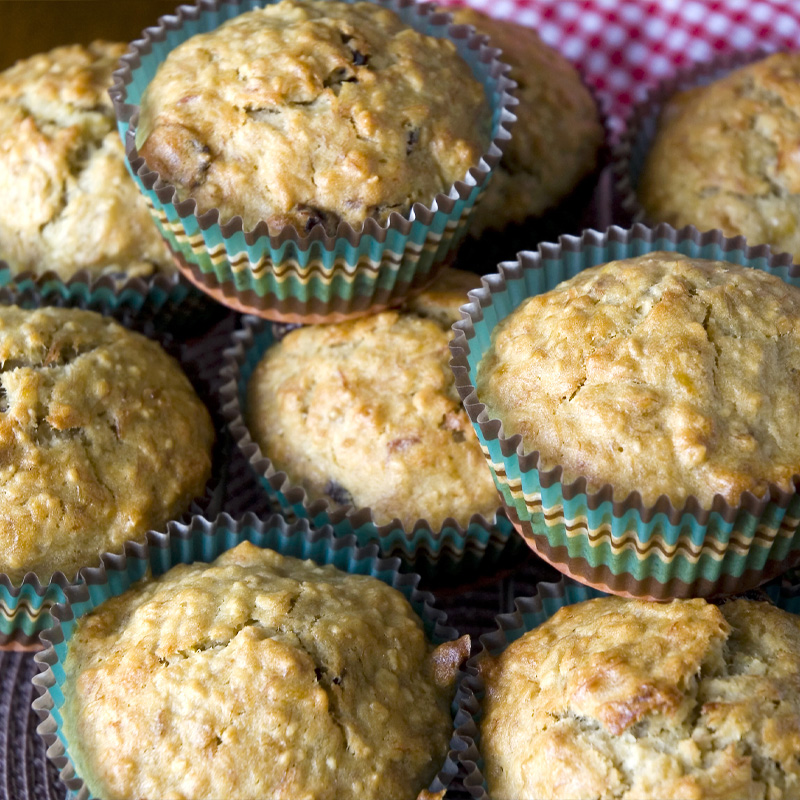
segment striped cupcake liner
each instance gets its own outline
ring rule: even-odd
[[[489,348],[493,328],[529,296],[548,291],[587,267],[661,250],[678,252],[691,257],[720,260],[765,270],[800,288],[800,269],[792,264],[789,254],[772,255],[767,246],[749,248],[742,237],[726,238],[718,230],[700,234],[693,226],[677,231],[664,223],[653,229],[638,224],[629,230],[613,227],[606,232],[586,231],[579,237],[563,236],[557,244],[540,245],[538,252],[520,253],[517,261],[500,264],[500,274],[484,279],[484,288],[470,292],[472,302],[462,309],[468,315],[456,325],[451,347],[456,384],[474,426],[512,522],[528,544],[546,560],[565,574],[604,591],[653,599],[724,594],[748,590],[800,562],[800,476],[795,476],[793,491],[786,492],[774,485],[763,499],[746,492],[735,507],[717,497],[711,509],[702,508],[696,498],[689,498],[683,508],[675,508],[664,495],[652,506],[644,506],[637,493],[614,502],[612,485],[587,493],[584,477],[571,483],[562,482],[562,469],[540,470],[538,452],[524,453],[520,436],[505,437],[499,420],[490,419],[474,388],[479,361]]]
[[[310,500],[303,487],[292,482],[285,472],[278,470],[253,439],[245,421],[247,386],[254,370],[263,355],[279,334],[273,325],[254,317],[244,317],[241,328],[234,333],[232,346],[226,351],[226,364],[222,372],[222,412],[233,440],[276,508],[289,516],[308,520],[315,526],[331,525],[337,536],[355,535],[360,545],[376,540],[383,556],[398,556],[406,567],[427,577],[463,579],[514,557],[519,545],[513,526],[502,508],[490,520],[479,514],[473,516],[466,527],[450,518],[437,531],[425,520],[419,520],[409,530],[398,520],[378,525],[371,509],[348,505],[335,507],[326,499]]]
[[[133,584],[148,575],[158,576],[180,563],[209,562],[244,541],[277,551],[283,555],[312,560],[319,564],[331,564],[350,574],[371,575],[401,592],[421,619],[428,639],[437,644],[458,639],[458,632],[448,625],[445,613],[435,607],[433,595],[418,588],[420,576],[399,573],[400,560],[380,558],[375,545],[360,547],[354,537],[337,537],[330,528],[312,529],[305,519],[290,525],[280,515],[261,520],[249,514],[237,521],[224,513],[213,522],[197,516],[188,524],[170,523],[164,533],[149,531],[146,544],[128,543],[122,555],[104,554],[100,567],[83,569],[84,584],[65,588],[66,601],[53,609],[54,625],[41,636],[46,649],[35,656],[41,673],[32,680],[41,696],[32,705],[42,720],[37,730],[48,746],[47,754],[56,766],[71,798],[89,800],[92,796],[84,781],[77,775],[69,754],[69,744],[62,731],[63,684],[65,679],[63,667],[70,638],[79,618],[110,598],[121,595]],[[454,776],[452,761],[447,761],[429,788],[430,793],[444,792]]]
[[[514,612],[496,616],[496,630],[479,637],[481,646],[468,662],[462,674],[456,700],[458,708],[455,721],[455,731],[449,758],[460,766],[465,792],[474,800],[490,800],[483,772],[484,765],[480,749],[480,726],[485,688],[478,666],[481,658],[486,652],[495,657],[503,652],[507,646],[549,619],[562,607],[603,596],[602,592],[567,579],[563,579],[556,583],[540,583],[532,596],[516,598]],[[790,613],[800,614],[800,583],[784,580],[772,582],[759,591],[760,599],[768,600]]]
[[[612,169],[615,193],[619,200],[620,207],[627,221],[651,224],[660,222],[649,218],[638,199],[637,190],[647,156],[658,129],[658,120],[663,108],[670,98],[679,92],[713,83],[734,70],[765,58],[770,52],[765,50],[739,51],[722,54],[712,61],[692,65],[681,70],[675,75],[650,90],[644,99],[633,107],[626,122],[625,129],[612,153]]]
[[[234,309],[285,322],[331,322],[369,313],[397,304],[429,283],[442,265],[449,261],[466,232],[469,217],[509,137],[507,129],[515,118],[509,109],[517,103],[508,92],[516,85],[505,74],[508,68],[497,60],[498,51],[486,46],[487,38],[476,34],[471,27],[450,25],[450,17],[430,5],[409,0],[375,0],[397,14],[404,23],[427,35],[449,38],[484,87],[492,112],[491,144],[479,163],[445,193],[438,194],[429,205],[415,203],[408,218],[395,212],[384,227],[370,218],[359,232],[342,222],[335,236],[328,236],[319,225],[307,235],[289,226],[277,235],[270,235],[264,222],[245,232],[240,216],[223,221],[217,208],[198,216],[195,200],[175,202],[175,188],[151,171],[134,144],[142,94],[169,51],[195,34],[210,31],[239,14],[268,4],[271,0],[211,0],[195,7],[180,6],[175,15],[162,17],[156,27],[148,28],[122,60],[111,93],[131,172],[150,205],[155,220],[178,265],[190,281],[222,303]]]
[[[40,276],[20,275],[14,282],[0,287],[0,305],[16,305],[29,309],[51,306],[85,309],[112,317],[125,326],[155,339],[179,362],[214,419],[217,439],[213,456],[213,472],[202,497],[196,498],[183,516],[187,520],[192,514],[213,516],[221,512],[226,484],[226,439],[216,402],[214,380],[210,373],[221,354],[213,350],[188,349],[174,338],[174,327],[168,322],[184,312],[177,308],[180,292],[162,295],[162,290],[178,284],[175,276],[150,282],[134,279],[119,285],[106,276],[95,281],[80,273],[66,282],[50,272]],[[67,576],[58,571],[43,585],[33,573],[26,574],[21,583],[0,572],[0,648],[38,648],[40,632],[53,624],[49,611],[55,603],[65,602],[64,589],[80,580],[78,575]]]

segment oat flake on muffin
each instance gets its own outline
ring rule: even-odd
[[[86,47],[78,45],[62,47],[24,59],[0,74],[0,234],[0,260],[6,261],[14,273],[29,270],[40,273],[50,269],[66,279],[82,268],[94,275],[114,272],[136,277],[174,269],[172,259],[151,217],[146,203],[126,171],[124,151],[117,132],[114,111],[108,95],[112,72],[126,45],[97,41]]]
[[[0,571],[17,583],[31,570],[45,583],[57,569],[72,579],[80,567],[97,565],[101,552],[120,549],[126,540],[143,539],[147,530],[161,526],[184,513],[194,498],[201,496],[210,475],[214,432],[210,417],[178,364],[156,343],[96,313],[73,309],[42,308],[34,311],[0,306]]]
[[[432,646],[426,640],[420,621],[401,593],[374,578],[291,558],[244,542],[209,564],[179,565],[156,580],[142,582],[81,618],[71,638],[65,664],[64,730],[76,768],[95,796],[107,798],[252,798],[342,800],[349,798],[413,800],[431,781],[445,759],[452,723],[449,707],[455,675],[452,656],[464,642]]]
[[[358,229],[370,216],[384,224],[392,212],[408,213],[415,202],[429,203],[478,164],[489,143],[490,118],[484,90],[449,40],[425,36],[404,25],[394,13],[373,3],[348,4],[329,0],[282,0],[231,19],[215,31],[194,36],[171,51],[144,93],[136,145],[149,166],[176,188],[178,199],[195,198],[199,213],[218,207],[223,220],[240,215],[247,231],[265,219],[272,234],[291,224],[303,233],[320,223],[332,235],[342,220]]]

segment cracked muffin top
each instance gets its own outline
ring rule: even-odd
[[[492,517],[500,502],[475,433],[459,399],[449,361],[450,326],[458,317],[458,306],[468,301],[466,292],[480,282],[476,275],[446,270],[431,289],[412,301],[408,309],[390,311],[347,322],[296,329],[266,352],[249,382],[246,415],[250,433],[277,471],[285,471],[293,484],[303,485],[311,501],[324,497],[335,506],[351,503],[358,508],[370,507],[379,526],[398,518],[408,529],[422,518],[436,531],[449,516],[465,526],[474,513]]]
[[[501,230],[510,223],[523,223],[528,216],[539,216],[565,199],[582,179],[595,170],[605,135],[594,99],[572,64],[557,51],[544,43],[534,29],[505,20],[494,19],[471,8],[452,9],[454,23],[472,25],[489,36],[491,45],[502,50],[502,60],[511,66],[509,77],[517,82],[516,96],[520,103],[511,109],[517,118],[512,130],[512,137],[471,221],[470,232],[477,237],[485,229]]]
[[[0,74],[0,229],[0,260],[7,261],[13,272],[53,270],[65,279],[84,268],[94,275],[114,272],[138,277],[174,269],[170,254],[149,214],[147,204],[126,171],[124,154],[108,92],[113,71],[126,45],[97,41],[87,47],[77,45],[57,48],[19,62]]]
[[[488,149],[490,117],[484,91],[450,41],[425,36],[404,25],[394,13],[373,3],[350,4],[328,0],[284,0],[238,16],[211,33],[196,35],[174,49],[160,66],[143,97],[137,147],[149,166],[176,187],[178,199],[195,198],[199,214],[218,207],[223,221],[239,214],[247,231],[264,219],[273,235],[289,224],[302,233],[320,223],[333,235],[342,220],[357,229],[371,216],[384,224],[392,212],[407,214],[415,201],[430,204],[436,194],[462,179]]]
[[[694,798],[784,800],[800,797],[800,617],[760,601],[737,600],[714,606],[701,599],[676,600],[666,604],[609,597],[564,607],[543,624],[514,642],[498,657],[484,660],[481,671],[486,684],[480,744],[490,796],[496,800],[596,798],[600,800],[664,800]]]
[[[0,307],[0,571],[17,583],[31,570],[45,583],[57,569],[72,579],[80,567],[96,565],[102,552],[120,549],[125,541],[143,538],[148,529],[161,527],[187,510],[192,499],[202,495],[210,473],[214,433],[209,415],[177,363],[156,343],[96,313],[72,309],[43,308],[32,312],[15,307]]]
[[[143,582],[79,620],[66,659],[64,729],[77,770],[97,798],[253,798],[339,800],[416,798],[443,765],[452,726],[449,706],[457,662],[463,657],[463,640],[434,647],[427,642],[420,621],[402,594],[379,580],[288,557],[244,542],[212,562],[177,566],[156,580]]]
[[[491,347],[480,362],[476,384],[478,399],[486,404],[489,417],[502,420],[506,437],[521,433],[525,452],[538,451],[543,470],[562,466],[565,483],[585,476],[589,492],[611,483],[616,501],[637,490],[647,506],[665,493],[677,508],[692,494],[707,508],[716,494],[735,505],[746,490],[762,496],[771,482],[791,492],[793,476],[800,474],[800,415],[796,412],[800,386],[800,290],[763,271],[671,253],[654,253],[585,270],[549,292],[529,298],[493,330]]]
[[[679,227],[690,223],[703,230],[719,228],[727,235],[744,235],[750,244],[770,244],[775,252],[787,251],[800,261],[800,63],[800,53],[779,53],[733,72],[710,85],[678,93],[666,103],[658,121],[657,130],[637,188],[638,197],[650,219]]]

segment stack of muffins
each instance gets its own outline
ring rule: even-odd
[[[8,481],[65,474],[74,503],[35,488],[24,511],[72,525],[67,561],[54,562],[45,538],[19,536],[10,547],[12,583],[27,569],[82,571],[46,640],[42,730],[70,791],[100,797],[442,797],[457,767],[445,762],[455,675],[470,650],[403,573],[416,568],[433,580],[489,570],[502,552],[524,541],[558,569],[596,588],[645,599],[597,598],[564,580],[505,622],[462,676],[458,738],[469,793],[497,797],[800,797],[800,618],[761,601],[737,600],[718,607],[704,599],[750,589],[800,561],[800,436],[794,402],[800,388],[800,280],[789,259],[720,235],[660,226],[584,234],[521,256],[484,282],[450,264],[482,273],[557,220],[575,220],[602,163],[603,130],[594,101],[570,66],[534,34],[463,9],[449,20],[412,3],[283,0],[243,13],[246,4],[210,2],[165,18],[125,57],[112,93],[133,182],[103,178],[123,162],[98,108],[83,109],[80,90],[47,138],[64,143],[61,204],[53,204],[42,238],[11,223],[0,231],[13,272],[47,264],[138,275],[174,261],[187,279],[231,309],[252,312],[234,336],[220,394],[232,436],[281,513],[304,520],[204,519],[169,525],[208,477],[212,433],[206,412],[145,339],[115,343],[132,336],[100,317],[9,311],[10,339],[36,340],[31,353],[8,348],[3,384],[9,433]],[[73,210],[98,199],[94,183],[113,186],[109,217],[91,210],[89,228],[106,245],[122,237],[119,203],[148,204],[156,224],[129,225],[117,254],[70,254]],[[95,86],[107,80],[108,45],[39,58],[45,106],[52,101],[50,57]],[[464,23],[476,26],[502,48],[520,88],[517,106],[496,54]],[[34,128],[36,103],[16,103],[8,130]],[[738,95],[775,107],[775,89],[747,82]],[[99,537],[84,523],[100,507],[118,524]],[[768,153],[758,168],[776,196],[785,191]],[[751,128],[792,136],[761,107]],[[782,231],[788,224],[771,199],[752,201]],[[117,454],[138,426],[132,464]],[[11,172],[31,142],[8,146]],[[159,513],[126,505],[142,492]],[[654,202],[656,220],[680,221]],[[641,185],[664,186],[657,171]],[[126,504],[100,505],[104,492]]]

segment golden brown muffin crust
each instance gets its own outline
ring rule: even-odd
[[[649,218],[656,222],[665,221],[679,227],[690,223],[704,230],[720,227],[726,235],[745,235],[751,245],[767,243],[777,252],[787,251],[800,260],[800,160],[797,153],[800,140],[800,53],[780,53],[735,71],[710,85],[678,93],[666,103],[659,120],[656,136],[647,157],[637,192]]]
[[[551,291],[529,299],[497,326],[478,371],[477,392],[492,418],[502,419],[505,435],[522,434],[525,451],[540,451],[545,469],[563,465],[565,482],[586,476],[590,491],[610,482],[619,501],[636,489],[648,505],[665,493],[677,507],[693,494],[707,508],[717,493],[734,505],[746,490],[761,496],[771,481],[789,491],[793,476],[800,474],[800,416],[797,412],[800,389],[800,291],[765,271],[667,253],[655,253],[586,270]]]
[[[65,665],[65,731],[79,772],[96,795],[108,798],[252,798],[340,800],[351,798],[412,798],[432,780],[445,758],[452,722],[448,707],[453,685],[436,685],[434,670],[437,651],[426,641],[421,623],[403,596],[379,580],[289,558],[244,542],[210,564],[183,565],[106,603],[79,621]]]
[[[45,582],[56,569],[65,572],[71,580],[80,567],[97,564],[101,552],[120,549],[125,541],[144,537],[145,532],[183,514],[193,498],[201,496],[210,474],[213,428],[209,415],[177,363],[155,343],[93,312],[50,308],[28,311],[13,307],[0,307],[0,571],[17,583],[30,570]]]
[[[450,41],[424,36],[405,26],[393,12],[370,3],[349,4],[319,0],[286,0],[240,15],[211,33],[194,36],[168,54],[142,100],[142,118],[136,141],[148,164],[177,188],[179,198],[194,197],[201,212],[218,207],[224,219],[240,214],[247,230],[264,218],[273,234],[289,223],[302,232],[321,222],[332,235],[342,219],[358,229],[371,216],[384,223],[392,212],[408,213],[414,201],[428,203],[475,167],[489,144],[489,113],[484,91]]]
[[[539,216],[562,201],[581,180],[595,169],[605,135],[594,100],[573,65],[557,51],[545,44],[533,29],[507,21],[492,18],[473,9],[464,7],[452,11],[455,23],[472,25],[490,37],[490,44],[502,50],[501,60],[511,66],[509,76],[518,83],[514,94],[520,103],[511,109],[517,118],[512,130],[512,136],[471,223],[470,231],[476,237],[485,229],[502,230],[508,223],[522,223],[528,216]]]
[[[270,348],[254,372],[248,388],[247,423],[253,437],[277,470],[286,471],[292,483],[303,485],[311,500],[326,496],[335,505],[351,502],[357,507],[371,507],[378,525],[398,518],[408,527],[424,518],[435,531],[450,516],[464,526],[476,512],[491,518],[499,506],[497,492],[473,430],[456,391],[449,363],[450,326],[475,276],[455,277],[445,275],[443,285],[411,302],[417,311],[390,311],[349,322],[303,328],[290,332],[280,343]],[[462,288],[446,288],[450,281]]]
[[[99,41],[87,46],[66,46],[23,60],[0,74],[0,234],[0,259],[7,261],[14,272],[55,270],[64,279],[84,268],[94,274],[120,272],[133,276],[174,269],[168,250],[150,216],[146,203],[126,171],[124,156],[108,91],[112,73],[126,45]]]
[[[717,607],[697,598],[662,604],[609,597],[565,607],[538,628],[511,644],[499,657],[485,661],[483,673],[487,686],[480,742],[491,796],[499,800],[515,798],[626,800],[669,800],[673,798],[791,800],[800,795],[800,618],[763,602],[736,600]]]

